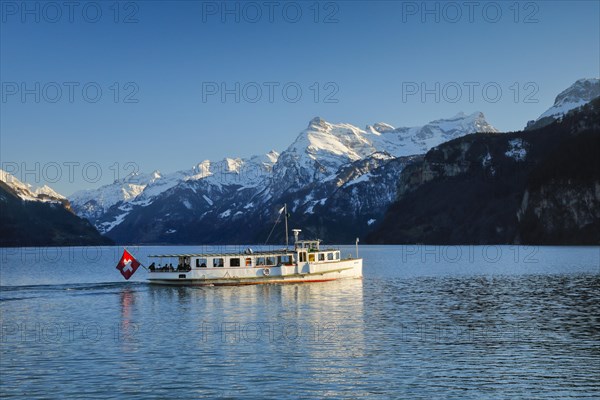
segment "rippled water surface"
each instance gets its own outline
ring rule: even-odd
[[[164,287],[145,284],[144,270],[139,270],[129,283],[122,280],[115,267],[121,248],[1,249],[0,290],[0,396],[4,398],[327,398],[598,398],[600,391],[600,249],[596,247],[471,247],[361,246],[365,276],[363,280],[281,286],[219,287]],[[131,250],[145,263],[147,254],[191,251],[189,247],[145,247]],[[354,247],[346,247],[343,254],[354,252]]]

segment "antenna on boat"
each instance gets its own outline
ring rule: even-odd
[[[286,244],[286,251],[288,248],[289,242],[288,223],[288,216],[287,207],[287,203],[284,203],[285,224],[285,228]]]

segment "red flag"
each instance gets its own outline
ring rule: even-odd
[[[116,267],[121,273],[126,280],[127,280],[134,274],[137,269],[141,264],[125,249],[123,254],[119,262]]]

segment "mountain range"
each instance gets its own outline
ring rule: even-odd
[[[529,121],[524,130],[528,130],[540,128],[560,119],[570,111],[582,106],[600,96],[600,79],[593,78],[589,79],[580,79],[556,96],[553,106],[540,115],[537,119]]]
[[[525,157],[533,142],[498,132],[479,111],[432,121],[422,126],[397,128],[381,122],[361,128],[347,123],[331,123],[317,116],[281,154],[273,150],[265,154],[246,158],[228,158],[218,161],[204,160],[189,169],[166,174],[157,171],[134,174],[95,189],[76,192],[67,199],[47,187],[35,189],[0,175],[1,180],[15,193],[21,205],[37,203],[61,207],[71,215],[75,214],[89,221],[103,236],[120,243],[171,244],[263,243],[277,218],[279,208],[286,202],[290,215],[290,225],[302,228],[306,236],[321,237],[334,242],[352,242],[355,237],[368,237],[377,242],[386,242],[381,233],[388,219],[394,220],[388,210],[404,198],[411,171],[428,163],[428,158],[452,142],[467,146],[470,138],[503,138],[488,143],[490,157],[496,162],[496,153],[501,150],[516,157]],[[552,107],[527,124],[526,131],[534,131],[561,121],[571,111],[600,95],[600,81],[596,79],[581,79],[558,95]],[[492,235],[488,240],[517,241],[521,239],[517,235],[497,237]],[[271,241],[281,243],[284,239],[281,229],[276,229]],[[452,160],[442,158],[447,164],[440,167],[445,170],[459,168]],[[401,241],[424,242],[421,236],[404,237]],[[445,199],[444,193],[436,193],[440,201]],[[487,163],[487,152],[480,163]],[[410,205],[419,208],[419,202]]]
[[[600,245],[600,96],[590,102],[561,116],[559,120],[537,129],[499,134],[475,134],[452,140],[429,151],[425,156],[402,171],[398,180],[398,198],[389,208],[382,220],[367,237],[369,243],[484,244],[569,245]]]
[[[0,169],[0,225],[2,233],[0,237],[0,246],[49,246],[72,245],[107,245],[113,242],[106,237],[101,236],[89,221],[74,214],[67,199],[47,186],[35,189],[30,185],[22,182],[12,175]]]
[[[79,192],[70,197],[74,210],[94,223],[100,232],[119,242],[152,243],[192,243],[259,242],[265,240],[281,204],[288,203],[292,223],[311,234],[346,241],[366,233],[396,197],[395,182],[400,171],[418,155],[443,142],[477,131],[498,132],[485,119],[482,113],[460,114],[450,118],[432,121],[422,126],[396,128],[386,123],[378,123],[361,128],[345,123],[330,123],[316,116],[298,135],[292,144],[280,154],[274,151],[247,159],[227,158],[217,162],[206,160],[187,170],[164,175],[157,171],[151,174],[133,175],[97,189]],[[282,240],[278,230],[274,240]]]

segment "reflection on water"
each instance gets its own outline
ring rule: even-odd
[[[104,270],[88,269],[71,279],[74,264],[52,266],[53,278],[66,276],[64,284],[46,283],[39,274],[29,277],[26,269],[18,273],[13,268],[2,279],[11,283],[0,288],[1,333],[0,346],[0,393],[3,397],[151,398],[320,398],[324,397],[375,398],[538,398],[593,397],[600,389],[600,346],[600,278],[594,266],[597,250],[575,249],[563,269],[555,262],[569,257],[552,248],[538,252],[540,263],[533,266],[512,263],[447,265],[411,263],[392,269],[399,252],[397,247],[371,252],[365,247],[365,280],[279,286],[273,285],[239,287],[167,287],[113,280],[114,264],[107,262]]]

